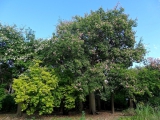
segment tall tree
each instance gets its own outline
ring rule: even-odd
[[[57,33],[53,37],[51,41],[51,49],[49,53],[48,51],[46,55],[46,60],[51,62],[51,64],[56,65],[60,65],[63,70],[70,70],[73,74],[75,79],[73,81],[75,84],[80,83],[83,90],[83,97],[89,94],[90,98],[90,111],[93,115],[96,113],[95,104],[95,92],[101,89],[107,76],[103,73],[107,73],[104,70],[109,71],[113,64],[121,64],[125,69],[132,65],[133,62],[138,62],[142,60],[145,54],[145,50],[143,45],[140,41],[136,46],[135,33],[132,27],[136,27],[136,20],[129,19],[128,15],[124,13],[124,9],[122,8],[110,10],[106,12],[101,8],[94,12],[92,10],[90,14],[85,14],[84,18],[76,15],[72,21],[62,21],[57,27]]]

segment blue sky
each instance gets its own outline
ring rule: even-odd
[[[160,0],[0,0],[0,22],[4,24],[8,24],[11,25],[15,24],[19,27],[29,27],[34,30],[37,38],[50,38],[55,30],[59,20],[71,20],[73,16],[78,15],[82,16],[86,13],[89,13],[91,9],[92,10],[94,11],[102,7],[106,10],[109,9],[113,9],[119,1],[119,6],[123,7],[125,9],[125,13],[130,15],[130,18],[134,19],[138,18],[138,27],[134,28],[137,33],[136,34],[136,40],[139,41],[141,37],[143,38],[143,42],[149,52],[146,57],[149,57],[160,58],[160,4]]]

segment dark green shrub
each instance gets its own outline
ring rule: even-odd
[[[15,103],[13,96],[12,97],[9,93],[8,96],[7,94],[2,103],[2,107],[1,111],[4,112],[16,112],[17,105]]]
[[[3,103],[5,96],[6,98],[5,91],[5,84],[1,84],[0,87],[0,111],[2,108],[2,101]]]
[[[159,106],[160,104],[160,97],[153,97],[149,99],[149,103],[153,106]]]
[[[156,109],[150,105],[148,104],[138,104],[136,109],[134,111],[135,114],[132,116],[130,116],[120,117],[119,120],[160,120],[160,108],[158,105]]]
[[[123,92],[119,93],[121,92],[117,93],[116,92],[114,100],[115,104],[115,108],[122,109],[124,109],[128,107],[128,101],[126,101],[126,97],[124,96]]]

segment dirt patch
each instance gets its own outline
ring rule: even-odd
[[[18,117],[20,118],[15,117],[15,114],[0,114],[0,120],[80,120],[80,119],[82,115],[80,114],[72,115],[72,114],[67,116],[61,115],[52,115],[36,116],[26,117],[24,114],[23,117]],[[124,115],[120,112],[115,112],[115,114],[111,114],[110,112],[98,112],[98,114],[96,115],[92,115],[86,114],[85,116],[85,120],[116,120],[121,116],[122,116]]]

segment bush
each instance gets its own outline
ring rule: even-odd
[[[2,104],[2,110],[0,111],[5,112],[16,112],[17,106],[15,103],[13,96],[9,95],[6,95],[6,96],[3,101]]]
[[[134,116],[126,117],[122,117],[118,120],[160,120],[160,106],[156,107],[157,108],[150,106],[152,105],[147,104],[147,105],[138,104],[140,105],[137,105],[137,107],[135,111],[135,115]]]
[[[0,111],[2,108],[2,103],[6,96],[5,91],[5,86],[6,85],[2,84],[0,86]]]
[[[53,95],[55,89],[58,85],[58,78],[54,70],[46,67],[41,67],[40,65],[41,61],[37,60],[33,61],[35,62],[34,65],[30,66],[28,70],[22,74],[16,79],[14,79],[12,86],[15,92],[14,91],[15,98],[14,98],[16,103],[19,104],[22,109],[21,110],[26,112],[29,115],[31,115],[38,111],[39,113],[39,115],[52,113],[53,109],[53,107],[56,107],[60,102],[61,101],[56,101],[55,95]]]
[[[129,108],[125,110],[124,109],[123,114],[126,116],[132,116],[136,114],[136,110],[135,112],[134,108]]]
[[[153,97],[149,99],[149,103],[153,106],[159,106],[160,104],[160,96],[158,97]]]
[[[114,97],[115,108],[124,109],[128,107],[127,100],[126,102],[126,98],[123,93],[124,92],[119,93],[121,92],[117,93],[116,93]]]

